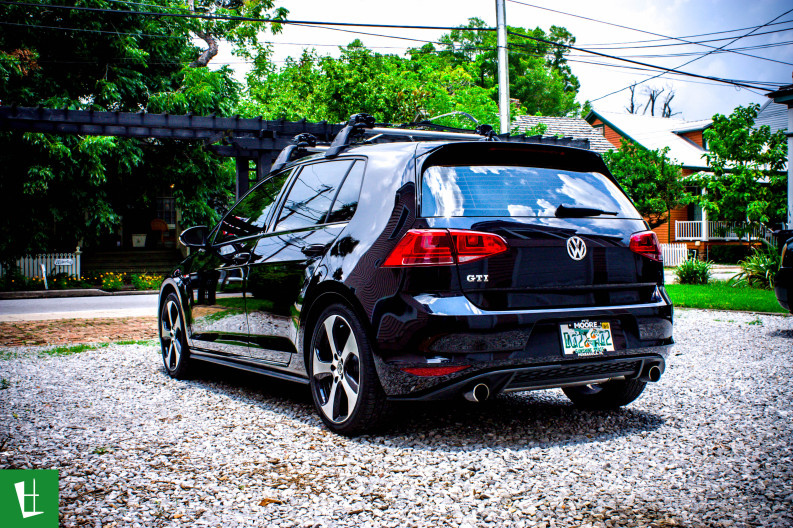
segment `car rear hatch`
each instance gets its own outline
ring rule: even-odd
[[[610,175],[598,156],[588,151],[540,146],[478,143],[462,145],[450,144],[428,155],[421,168],[421,216],[432,229],[449,229],[458,248],[463,240],[467,247],[485,242],[494,234],[506,243],[506,249],[483,258],[459,259],[457,263],[462,291],[471,302],[482,309],[497,310],[629,305],[649,302],[663,277],[655,236],[646,230],[646,224]]]

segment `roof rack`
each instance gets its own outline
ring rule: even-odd
[[[462,141],[497,141],[557,145],[589,149],[589,141],[585,139],[500,134],[496,134],[491,125],[479,123],[474,130],[449,127],[426,121],[396,126],[385,123],[376,124],[374,116],[362,113],[352,115],[345,126],[338,132],[329,146],[318,146],[316,137],[308,133],[299,134],[293,138],[294,144],[286,147],[281,151],[271,170],[274,171],[280,169],[291,161],[316,153],[324,152],[325,157],[332,158],[337,156],[353,145],[363,143],[372,143],[376,141],[429,141],[433,140]],[[413,126],[423,129],[407,128]]]
[[[329,147],[323,146],[317,146],[317,138],[313,135],[309,133],[302,133],[294,136],[293,140],[294,144],[286,146],[279,154],[276,160],[273,164],[270,170],[275,171],[280,169],[291,161],[316,153],[325,151]]]

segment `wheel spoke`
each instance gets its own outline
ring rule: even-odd
[[[181,357],[182,351],[182,347],[180,339],[177,338],[172,341],[175,354],[175,359],[174,366],[175,368],[178,364]]]
[[[338,390],[339,384],[335,379],[331,385],[327,400],[325,404],[321,406],[323,412],[331,421],[337,421],[338,415],[339,404],[341,392]]]
[[[334,316],[328,317],[324,322],[325,331],[328,339],[331,351],[335,358],[338,354],[334,338],[334,325],[338,316]]]
[[[351,331],[342,351],[341,357],[346,364],[351,355],[357,357],[359,356],[357,344],[353,333]]]
[[[358,384],[347,375],[345,374],[342,378],[341,383],[343,387],[347,397],[348,406],[347,411],[347,415],[351,414],[354,408],[358,398]]]
[[[324,377],[332,374],[331,367],[332,363],[322,361],[317,357],[317,353],[315,352],[311,355],[313,355],[313,361],[312,370],[314,377]]]
[[[174,327],[173,312],[173,308],[175,308],[175,304],[172,300],[167,306],[168,318],[170,325],[170,329],[173,329]]]
[[[172,361],[174,345],[173,341],[172,339],[168,346],[165,364],[167,368],[171,369],[171,361]]]

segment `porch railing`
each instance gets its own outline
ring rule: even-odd
[[[688,259],[688,250],[686,244],[661,244],[663,264],[666,267],[676,267]]]
[[[772,232],[761,226],[752,226],[749,232],[741,237],[738,232],[745,224],[718,221],[707,221],[707,234],[703,238],[702,229],[703,222],[699,221],[675,221],[675,240],[682,241],[710,240],[729,241],[734,240],[736,241],[741,240],[748,241],[749,239],[756,240],[763,238],[770,239]]]

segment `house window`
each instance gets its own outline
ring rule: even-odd
[[[604,124],[600,124],[598,125],[593,125],[593,127],[600,135],[605,136],[605,126]]]
[[[158,197],[156,200],[156,217],[165,221],[169,229],[175,229],[176,219],[175,199],[172,197]]]

